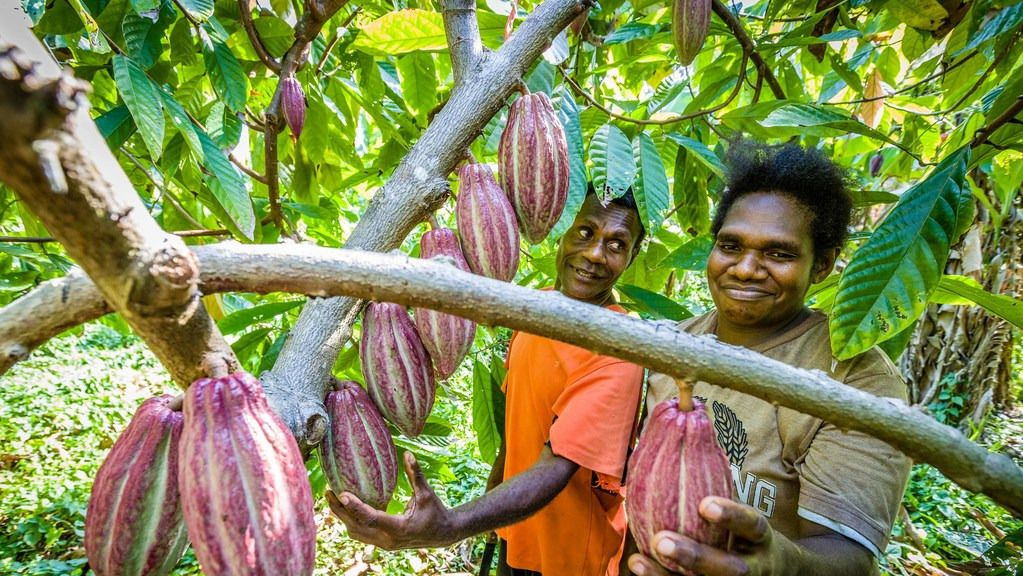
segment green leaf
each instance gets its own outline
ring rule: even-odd
[[[637,174],[634,185],[634,194],[642,221],[647,233],[652,235],[661,225],[670,203],[668,183],[663,163],[656,145],[651,137],[645,132],[640,132],[633,142],[633,149],[634,161],[637,168]]]
[[[708,258],[714,244],[714,238],[708,235],[693,238],[666,256],[657,266],[682,270],[701,271],[706,269]]]
[[[34,287],[39,276],[39,273],[35,271],[27,271],[25,272],[8,273],[0,275],[0,292],[20,292]]]
[[[282,19],[273,15],[262,15],[252,21],[268,53],[275,58],[282,58],[295,41],[294,28]]]
[[[972,194],[965,180],[970,151],[965,147],[943,160],[928,177],[905,192],[891,212],[854,256],[841,276],[830,323],[833,351],[839,360],[852,358],[878,343],[896,335],[917,319],[926,306],[929,296],[938,284],[951,246],[966,229],[972,217]]]
[[[1018,328],[1023,328],[1023,301],[1001,294],[994,294],[987,291],[975,280],[969,277],[956,275],[945,275],[941,278],[935,291],[931,294],[930,301],[935,303],[963,305],[979,305],[989,312],[1013,324]]]
[[[583,138],[579,115],[579,107],[568,91],[562,91],[558,115],[565,131],[567,148],[569,157],[569,174],[570,180],[566,204],[559,220],[550,234],[550,238],[558,238],[571,226],[586,196],[588,181],[586,173]]]
[[[427,115],[436,103],[437,83],[435,63],[431,54],[421,52],[408,54],[397,59],[397,64],[401,85],[401,91],[405,101],[410,107],[419,119],[422,126],[426,125]]]
[[[997,15],[984,23],[982,28],[973,36],[965,46],[948,57],[953,58],[960,56],[989,40],[1016,29],[1023,21],[1023,3],[1019,3],[1002,8]]]
[[[473,368],[472,417],[473,427],[476,433],[477,442],[483,459],[488,462],[493,462],[500,447],[501,432],[497,425],[495,400],[491,373],[481,361],[475,359]]]
[[[395,56],[419,50],[426,51],[443,51],[447,49],[447,44],[442,15],[437,12],[415,9],[406,9],[387,13],[361,28],[358,36],[350,47],[372,55],[390,55]]]
[[[41,35],[66,35],[76,33],[84,28],[84,24],[79,14],[71,5],[68,0],[52,0],[46,7],[45,11],[33,28],[34,33]]]
[[[160,94],[164,107],[168,114],[172,122],[181,134],[189,148],[198,162],[203,163],[204,159],[204,150],[197,133],[198,129],[192,122],[182,105],[170,94],[160,89]]]
[[[700,161],[716,175],[721,178],[724,178],[724,164],[720,159],[712,150],[702,143],[698,141],[674,132],[666,134],[666,137],[677,143],[688,151],[692,153],[692,157]]]
[[[647,314],[657,319],[663,319],[675,321],[680,321],[693,316],[692,312],[677,302],[658,293],[647,290],[638,286],[626,284],[617,288],[632,301],[636,310]]]
[[[163,50],[162,41],[167,30],[174,21],[177,14],[170,3],[164,3],[161,10],[144,13],[129,12],[125,15],[122,25],[126,48],[129,56],[143,68],[150,69]]]
[[[600,127],[592,138],[589,151],[593,183],[597,193],[608,198],[614,198],[622,196],[633,184],[636,172],[636,165],[633,157],[631,144],[627,136],[618,128],[611,123],[607,123]]]
[[[132,116],[142,138],[154,160],[159,159],[162,152],[165,129],[165,121],[162,109],[160,91],[136,62],[121,55],[114,55],[113,60],[114,79],[119,92]]]
[[[211,17],[214,13],[214,0],[178,0],[177,5],[184,9],[193,19],[200,21],[204,21]]]
[[[653,25],[637,22],[631,22],[618,27],[604,38],[603,45],[608,46],[618,44],[624,44],[639,39],[645,39],[651,37],[658,32],[658,27]]]
[[[217,323],[222,333],[226,335],[238,332],[250,326],[276,317],[303,304],[304,299],[292,300],[262,304],[242,309],[227,315]]]
[[[555,66],[545,60],[541,59],[536,64],[533,69],[527,76],[525,80],[528,90],[533,93],[540,92],[545,92],[549,97],[553,95],[556,72]]]
[[[130,136],[135,133],[136,127],[129,110],[126,105],[120,105],[103,114],[96,119],[97,126],[111,150],[116,150],[127,141]]]
[[[131,4],[134,11],[137,15],[146,15],[155,11],[159,8],[161,0],[131,0]]]
[[[856,189],[850,191],[850,197],[855,207],[859,208],[871,206],[878,204],[889,204],[897,202],[900,197],[892,193],[881,190],[862,190]]]
[[[226,107],[222,101],[217,101],[211,107],[205,123],[209,135],[221,149],[233,149],[238,143],[240,139],[243,125],[236,115],[228,111]],[[303,141],[307,135],[303,131]],[[307,126],[311,123],[307,121]]]
[[[845,111],[834,107],[802,103],[790,102],[770,112],[760,123],[764,128],[779,127],[796,127],[800,128],[815,127],[825,127],[863,135],[897,145],[899,144],[884,134],[873,129],[848,115]]]
[[[206,28],[211,25],[207,23],[202,26],[207,33],[201,35],[203,40],[203,56],[206,70],[215,92],[232,112],[243,112],[245,107],[247,95],[247,80],[240,64],[228,46],[221,41],[213,39],[213,34]]]
[[[230,162],[225,154],[204,131],[197,131],[203,150],[205,161],[204,167],[211,175],[207,182],[214,199],[229,219],[227,223],[244,237],[252,241],[256,222],[252,204],[242,176],[234,165]]]
[[[885,6],[896,18],[912,27],[924,30],[935,30],[948,18],[948,13],[938,0],[888,0]]]

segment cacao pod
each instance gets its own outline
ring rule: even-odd
[[[870,172],[871,177],[877,177],[882,167],[884,158],[882,154],[878,152],[871,157],[869,166]]]
[[[705,521],[697,511],[702,498],[709,496],[731,497],[731,473],[728,459],[716,441],[714,429],[702,403],[694,399],[692,411],[680,409],[679,398],[672,398],[655,407],[629,463],[628,470],[628,495],[625,502],[629,525],[640,551],[652,557],[652,539],[660,530],[671,530],[703,543],[723,549],[727,542],[727,532]]]
[[[369,393],[380,412],[404,434],[413,437],[421,433],[432,408],[435,397],[435,382],[429,356],[405,308],[399,304],[371,302],[367,307],[363,318],[360,348],[361,365]]]
[[[183,414],[168,407],[173,396],[163,395],[144,401],[114,444],[99,470],[94,481],[86,515],[84,541],[90,567],[100,576],[163,575],[170,573],[188,544],[178,491],[178,450],[183,424]]]
[[[298,139],[302,131],[304,125],[306,104],[303,90],[300,84],[294,76],[287,76],[281,79],[281,107],[285,120],[291,131],[293,141]]]
[[[435,374],[440,379],[445,379],[451,376],[471,348],[475,336],[476,324],[471,320],[425,308],[416,308],[414,312],[416,328],[433,362]],[[453,230],[445,228],[428,230],[421,238],[420,247],[420,258],[427,259],[441,256],[450,258],[457,268],[466,272],[470,271]]]
[[[250,375],[240,371],[226,377],[198,379],[186,392],[178,476],[184,517],[196,556],[205,575],[291,576],[312,575],[314,564],[316,528],[313,513],[313,500],[305,466],[293,435],[269,405],[261,383]]]
[[[712,6],[712,0],[674,0],[672,11],[672,38],[677,51],[677,55],[680,63],[687,66],[692,63],[704,44],[709,31]]]
[[[330,422],[326,435],[320,445],[319,452],[321,465],[331,489],[338,494],[345,491],[353,493],[366,503],[378,509],[385,508],[392,496],[396,486],[397,476],[397,461],[396,450],[385,422],[367,393],[358,383],[350,381],[337,382],[337,389],[327,395],[325,402]]]
[[[531,244],[541,243],[561,217],[567,198],[569,181],[568,153],[564,130],[547,95],[541,91],[520,97],[511,105],[507,122],[499,144],[499,170],[503,188],[515,210],[522,233]]]
[[[519,262],[519,229],[514,210],[505,194],[497,183],[491,171],[486,165],[471,163],[461,167],[459,171],[460,188],[456,204],[456,219],[461,247],[466,261],[474,273],[503,281],[509,281],[514,278]]]

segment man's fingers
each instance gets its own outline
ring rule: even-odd
[[[674,572],[681,572],[685,569],[707,576],[744,576],[750,573],[747,565],[742,559],[725,551],[709,546],[700,543],[672,532],[659,532],[654,538],[652,543],[657,561],[662,565]]]
[[[770,528],[766,518],[753,508],[725,498],[711,496],[703,499],[699,507],[699,513],[705,519],[726,529],[739,539],[756,544],[764,543],[770,536]]]
[[[656,562],[647,557],[640,554],[633,554],[629,557],[628,566],[630,571],[638,576],[668,576],[668,572]]]

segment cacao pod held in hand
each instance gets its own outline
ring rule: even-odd
[[[471,320],[425,308],[416,308],[414,312],[416,327],[433,363],[436,376],[441,379],[449,378],[471,348],[475,336],[476,324]],[[445,228],[428,230],[421,238],[420,247],[420,258],[427,259],[440,256],[450,258],[458,269],[466,272],[470,271],[453,230]]]
[[[178,450],[183,421],[183,413],[168,408],[173,396],[163,395],[145,401],[138,409],[129,424],[118,438],[100,468],[94,481],[85,521],[85,546],[90,566],[99,576],[162,575],[170,573],[188,545],[178,492]]]
[[[360,352],[363,373],[371,397],[382,414],[407,436],[413,437],[421,433],[434,403],[436,386],[429,356],[405,308],[399,304],[371,302],[366,308],[363,319]]]
[[[530,243],[537,244],[543,240],[558,221],[566,204],[569,182],[569,164],[565,133],[548,97],[543,91],[522,96],[512,103],[499,146],[499,169],[502,186],[515,210],[521,231]]]
[[[702,498],[709,496],[731,497],[731,473],[727,457],[716,441],[714,428],[701,402],[693,399],[691,411],[680,409],[679,398],[673,398],[656,405],[628,465],[628,493],[625,503],[631,531],[641,552],[652,557],[652,541],[655,534],[662,530],[674,531],[703,543],[723,549],[727,542],[727,532],[705,521],[697,511]]]
[[[676,48],[679,61],[682,65],[690,65],[704,44],[709,31],[712,6],[712,0],[674,0],[672,12],[672,37]]]
[[[337,382],[336,390],[327,395],[325,402],[330,421],[326,435],[319,448],[321,466],[331,489],[338,494],[345,491],[353,493],[366,503],[378,509],[384,509],[395,491],[397,476],[397,461],[396,450],[385,422],[367,393],[358,383],[350,381]]]
[[[313,573],[316,535],[311,489],[302,456],[290,431],[269,405],[261,383],[243,371],[226,377],[198,379],[186,392],[178,476],[184,515],[189,537],[202,570],[208,576],[307,576]]]
[[[509,281],[514,278],[519,262],[519,229],[514,210],[505,194],[497,183],[491,171],[486,165],[471,163],[461,167],[459,171],[460,186],[456,206],[456,218],[460,242],[465,259],[474,273],[503,281]]]

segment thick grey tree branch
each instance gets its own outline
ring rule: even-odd
[[[473,64],[480,62],[484,54],[475,8],[476,3],[472,0],[446,0],[443,13],[445,32],[451,60],[454,82],[456,88],[463,85],[465,76],[470,72]]]
[[[343,295],[431,308],[463,316],[487,325],[500,325],[561,340],[641,364],[673,376],[695,378],[734,389],[821,418],[844,428],[862,431],[883,440],[919,462],[928,462],[964,488],[986,494],[1016,515],[1023,518],[1023,471],[1004,455],[992,453],[968,440],[956,429],[940,424],[928,415],[899,402],[870,395],[834,381],[821,372],[801,370],[767,358],[743,348],[726,345],[708,337],[695,337],[679,331],[672,323],[644,321],[575,301],[554,292],[543,292],[458,271],[453,266],[396,255],[295,245],[253,246],[226,243],[195,248],[200,264],[203,292],[293,292],[316,296]],[[21,299],[0,310],[0,319],[24,323],[29,309]],[[56,306],[48,306],[51,313],[72,314]],[[47,325],[68,324],[51,318]],[[49,299],[56,298],[54,290],[48,290]]]
[[[458,62],[463,72],[462,81],[381,190],[375,194],[346,244],[348,248],[385,252],[397,248],[412,229],[443,203],[450,193],[447,177],[464,156],[465,151],[516,88],[527,70],[560,31],[589,4],[581,0],[548,0],[539,5],[497,52],[472,51],[479,56],[471,62]],[[342,347],[350,338],[354,323],[361,309],[361,302],[355,298],[314,299],[306,304],[271,371],[262,375],[271,403],[289,426],[304,449],[317,444],[325,431],[326,415],[321,403],[329,383],[330,370]],[[447,0],[446,9],[455,9],[459,14],[446,16],[459,22],[459,30],[448,36],[457,39],[471,30],[465,20],[476,17],[472,3],[461,0]],[[469,56],[464,47],[455,47],[456,61]]]
[[[87,85],[62,73],[40,42],[25,28],[9,23],[0,44],[0,117],[4,118],[4,136],[0,141],[0,179],[14,190],[22,203],[35,214],[93,280],[105,298],[143,338],[178,384],[184,387],[202,376],[229,372],[239,366],[233,352],[202,305],[198,288],[198,265],[193,254],[181,239],[163,231],[149,214],[130,181],[116,161],[88,113]]]

